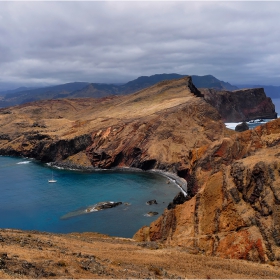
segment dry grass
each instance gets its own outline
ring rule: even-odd
[[[98,278],[194,278],[280,278],[278,263],[266,264],[251,263],[246,261],[230,260],[191,254],[179,248],[160,247],[152,250],[144,243],[138,243],[130,239],[115,238],[93,233],[59,235],[34,232],[27,232],[12,230],[1,230],[0,234],[3,241],[0,246],[0,258],[3,253],[7,253],[7,259],[3,258],[5,265],[0,268],[0,278]]]

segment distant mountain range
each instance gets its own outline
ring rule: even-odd
[[[125,95],[144,89],[164,80],[169,80],[178,79],[187,76],[174,73],[172,74],[158,74],[150,76],[143,76],[124,84],[111,84],[97,83],[75,82],[55,86],[32,89],[20,88],[13,90],[0,93],[0,107],[7,107],[34,101],[38,100],[51,99],[67,98],[90,97],[98,98],[113,95]],[[218,80],[218,79],[211,75],[199,76],[193,74],[192,78],[194,85],[198,88],[213,88],[219,90],[235,90],[239,88],[226,82]]]

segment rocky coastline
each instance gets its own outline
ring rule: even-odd
[[[280,261],[279,212],[280,190],[280,144],[280,118],[250,130],[236,132],[225,127],[222,114],[195,88],[190,77],[177,80],[165,81],[130,95],[107,99],[80,99],[46,100],[9,108],[9,113],[0,109],[0,154],[32,157],[53,167],[81,170],[85,172],[92,172],[96,170],[111,170],[141,172],[153,172],[163,176],[172,181],[180,188],[180,193],[170,204],[162,215],[150,225],[139,230],[134,237],[140,242],[156,242],[166,247],[179,247],[210,256],[250,260],[256,262],[269,262]],[[229,115],[230,121],[269,117],[275,117],[274,107],[262,90],[254,91],[235,92],[234,100],[241,99]],[[221,94],[220,101],[226,97],[226,104],[219,103],[218,108],[231,110],[232,105],[229,93]],[[258,103],[255,110],[251,107],[247,110],[243,106],[250,103],[249,96],[255,96]],[[241,101],[245,95],[246,102]]]

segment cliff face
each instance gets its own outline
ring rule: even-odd
[[[201,93],[193,85],[190,76],[182,79],[162,82],[147,89],[128,96],[123,96],[98,99],[73,99],[51,100],[32,103],[0,110],[0,154],[5,155],[21,155],[35,158],[44,161],[63,161],[67,163],[102,168],[109,168],[117,166],[125,166],[138,167],[145,170],[155,168],[187,174],[189,166],[189,150],[208,144],[222,136],[226,129],[221,121],[218,112],[201,97]]]
[[[134,237],[141,240],[159,241],[166,244],[183,246],[209,255],[265,261],[280,258],[279,246],[280,242],[278,214],[280,202],[279,164],[280,120],[276,120],[254,130],[238,133],[226,129],[217,110],[203,99],[201,93],[193,86],[190,76],[182,79],[162,82],[147,89],[128,96],[110,97],[99,99],[67,99],[36,102],[0,110],[0,155],[21,155],[45,161],[57,161],[68,166],[75,165],[86,167],[110,168],[118,166],[140,167],[144,170],[155,168],[176,173],[188,181],[189,200],[185,202],[179,196],[165,213],[149,227],[142,228]]]
[[[239,133],[215,142],[210,145],[193,150],[191,160],[191,173],[196,184],[189,184],[190,192],[196,185],[196,194],[189,200],[173,209],[166,210],[162,216],[148,227],[143,227],[134,237],[138,240],[156,240],[167,244],[185,247],[208,255],[265,262],[280,259],[280,221],[279,217],[280,205],[280,179],[279,175],[280,165],[279,157],[280,153],[280,120],[278,119],[253,130]]]
[[[263,88],[255,88],[253,89],[247,89],[231,91],[219,91],[212,89],[199,89],[204,95],[205,100],[215,107],[221,115],[224,122],[234,122],[247,121],[257,119],[262,119],[266,118],[271,119],[277,118],[277,114],[275,111],[275,107],[272,101],[268,96],[267,98]]]

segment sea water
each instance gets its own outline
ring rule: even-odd
[[[88,172],[74,171],[52,168],[33,160],[28,159],[0,156],[0,228],[13,228],[27,230],[37,230],[58,233],[81,232],[98,232],[115,236],[132,237],[135,232],[144,225],[148,225],[159,216],[150,217],[145,214],[151,211],[161,214],[179,191],[175,184],[171,182],[167,183],[167,179],[161,175],[144,172],[115,172],[110,171]],[[123,202],[118,207],[87,213],[83,210],[90,206],[103,201]],[[155,198],[159,204],[147,205],[146,202]],[[47,183],[52,176],[52,172],[56,183]],[[76,215],[66,215],[70,213],[79,213]]]

